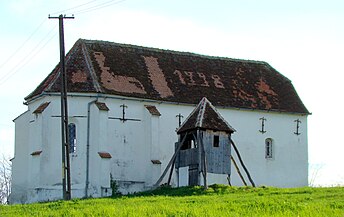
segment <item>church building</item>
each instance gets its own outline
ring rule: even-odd
[[[71,198],[102,197],[112,195],[111,183],[116,183],[120,192],[124,194],[152,189],[160,178],[159,184],[168,183],[174,187],[217,183],[238,186],[249,184],[244,167],[239,163],[242,159],[256,186],[296,187],[308,185],[308,160],[307,117],[310,113],[302,102],[293,86],[291,81],[265,62],[217,57],[101,41],[79,39],[66,56],[67,97],[68,101],[68,127],[70,148],[71,182]],[[15,153],[13,158],[11,203],[29,203],[62,199],[61,100],[60,89],[61,79],[59,64],[25,99],[27,111],[15,118]],[[235,153],[232,141],[240,153],[240,158]],[[166,176],[162,176],[171,161],[170,168]]]

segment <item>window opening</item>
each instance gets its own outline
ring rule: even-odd
[[[68,126],[69,134],[69,139],[70,149],[70,153],[72,153],[76,152],[76,125],[74,123],[70,123]]]
[[[273,143],[271,138],[269,138],[265,140],[265,158],[270,159],[274,156],[273,155],[272,149]]]
[[[194,140],[191,140],[191,149],[196,148]]]
[[[219,147],[219,135],[214,135],[213,142],[213,147]]]
[[[193,148],[197,148],[197,145],[195,141],[196,141],[195,136],[192,134],[188,134],[190,135],[187,135],[185,140],[181,148],[181,150],[191,149]]]

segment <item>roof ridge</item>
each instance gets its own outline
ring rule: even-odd
[[[223,120],[221,121],[224,121],[227,126],[233,130],[234,133],[236,131],[223,117],[216,108],[216,107],[212,105],[212,103],[208,100],[209,105],[218,116],[219,117]]]
[[[207,102],[205,101],[207,100],[206,97],[203,97],[202,99],[196,108],[199,107],[200,107],[200,110],[198,114],[196,122],[195,127],[202,127],[203,123],[204,115]]]
[[[69,62],[74,53],[77,51],[77,46],[78,48],[79,44],[81,44],[83,43],[82,40],[79,39],[73,46],[70,50],[66,55],[65,58],[65,64],[66,66]],[[61,71],[60,67],[60,63],[59,63],[56,68],[57,72],[54,78],[53,77],[53,81],[47,86],[46,91],[51,89],[51,87],[55,84],[56,80],[60,77]]]
[[[167,53],[181,55],[185,55],[189,56],[200,57],[210,59],[214,59],[230,61],[237,62],[249,63],[253,63],[265,65],[269,65],[267,62],[258,60],[241,59],[237,58],[233,58],[221,56],[215,56],[196,53],[195,52],[179,51],[174,50],[157,48],[153,47],[149,47],[137,45],[122,43],[113,42],[101,40],[100,40],[78,39],[81,40],[85,43],[93,44],[95,43],[107,45],[115,45],[124,47],[129,48],[143,49],[151,51],[163,53]]]
[[[78,39],[81,41],[81,47],[83,55],[85,59],[86,64],[89,71],[90,77],[91,75],[93,85],[97,92],[102,92],[102,90],[101,86],[96,78],[96,74],[90,57],[88,51],[87,53],[87,48],[84,42],[82,39]]]

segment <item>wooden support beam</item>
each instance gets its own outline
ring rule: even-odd
[[[230,178],[231,174],[228,174],[227,178],[229,186],[232,186],[230,180]]]
[[[207,163],[205,149],[203,141],[203,136],[200,138],[202,150],[203,161],[202,159],[203,167],[203,171],[202,169],[203,173],[204,183],[204,188],[205,190],[208,189],[207,178]]]
[[[170,184],[173,172],[176,159],[176,157],[173,161],[170,172],[167,185],[170,186]]]
[[[180,150],[188,134],[188,132],[186,132],[186,133],[179,145],[177,149],[172,157],[170,161],[166,167],[163,173],[156,183],[155,183],[154,187],[158,187],[165,176],[168,170],[171,166]]]
[[[249,172],[244,163],[236,146],[233,140],[230,137],[231,144],[232,144],[235,151],[241,164],[241,165],[245,171],[247,176],[253,187],[255,187],[255,184],[252,179]]]
[[[231,160],[233,163],[239,176],[241,179],[244,185],[247,186],[246,180],[245,182],[243,175],[242,177],[242,175],[238,166],[233,157],[231,155]]]
[[[201,176],[202,170],[202,152],[200,135],[200,131],[201,130],[197,129],[196,139],[197,143],[198,159],[198,180],[197,185],[201,185],[201,180],[203,173]]]

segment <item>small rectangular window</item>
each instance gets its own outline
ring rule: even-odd
[[[272,139],[266,139],[265,142],[265,157],[266,159],[270,159],[273,158],[272,145]]]
[[[219,147],[219,136],[218,135],[214,135],[213,143],[213,147]]]

